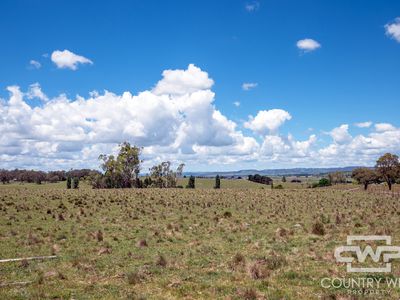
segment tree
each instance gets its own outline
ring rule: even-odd
[[[171,168],[171,163],[168,161],[164,162],[161,163],[161,164],[153,166],[150,170],[150,179],[152,184],[151,185],[155,187],[162,188],[175,188],[177,184],[177,178],[181,176],[183,171],[184,164],[180,164],[175,173]]]
[[[259,174],[254,174],[256,175],[249,175],[247,180],[259,183],[268,185],[272,184],[273,180],[269,177],[267,176],[263,176]]]
[[[139,174],[140,170],[140,165],[142,162],[139,157],[141,153],[142,149],[136,146],[131,146],[127,141],[119,145],[120,149],[116,158],[114,155],[107,155],[103,154],[98,157],[102,161],[101,166],[104,172],[104,185],[108,188],[127,188],[138,185]],[[98,179],[96,182],[100,181]]]
[[[215,178],[215,184],[214,188],[216,189],[220,189],[220,177],[218,174]]]
[[[42,180],[43,182],[46,178],[46,173],[39,171],[33,171],[34,181],[37,184],[42,184]]]
[[[376,171],[388,185],[389,190],[391,190],[392,186],[396,179],[399,175],[399,165],[400,165],[398,156],[390,153],[386,153],[377,160],[375,168],[376,168]]]
[[[284,175],[282,178],[282,182],[286,182],[286,177]]]
[[[67,189],[71,189],[71,184],[72,182],[71,177],[67,177]]]
[[[176,175],[178,178],[182,177],[183,171],[183,169],[185,165],[184,163],[181,163],[178,167],[176,171]]]
[[[188,183],[189,184],[185,187],[188,188],[194,189],[195,187],[195,178],[192,174],[189,178]]]
[[[151,186],[152,184],[152,179],[150,177],[146,177],[143,182],[143,186],[146,188]]]
[[[79,178],[78,177],[74,177],[73,180],[73,189],[78,189],[79,187]]]
[[[345,174],[342,172],[336,171],[338,172],[329,173],[328,176],[329,180],[331,184],[346,183],[347,180]]]
[[[9,183],[11,179],[11,175],[9,171],[2,169],[0,171],[0,181],[4,184]]]
[[[369,184],[376,182],[378,180],[378,176],[374,169],[367,168],[357,168],[353,170],[352,174],[352,178],[354,178],[359,184],[363,184],[364,186],[364,190],[367,190]]]
[[[127,142],[125,142],[120,145],[120,149],[119,153],[117,157],[117,164],[120,169],[119,171],[121,172],[122,187],[131,187],[133,181],[139,178],[140,167],[141,161],[139,157],[141,153],[142,149],[136,146],[132,146]]]

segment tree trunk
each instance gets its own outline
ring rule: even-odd
[[[368,183],[364,183],[364,190],[367,190],[368,186]]]
[[[388,183],[389,190],[390,192],[392,188],[392,184],[390,180],[386,183]]]

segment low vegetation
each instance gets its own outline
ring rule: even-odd
[[[389,234],[395,237],[400,233],[398,228],[399,200],[366,193],[361,190],[349,192],[344,188],[272,190],[246,180],[221,180],[221,189],[213,189],[215,179],[208,179],[210,188],[200,189],[130,189],[93,189],[82,181],[77,189],[66,189],[64,184],[18,184],[0,185],[0,258],[11,258],[57,254],[57,259],[51,260],[2,263],[0,271],[0,283],[31,282],[25,285],[6,285],[0,288],[0,299],[100,299],[178,299],[314,299],[318,297],[329,299],[351,299],[340,290],[320,288],[320,279],[329,276],[346,276],[345,265],[336,264],[333,257],[333,248],[346,242],[346,234]],[[250,188],[230,189],[226,187],[237,182],[247,183]],[[400,298],[400,290],[393,289],[391,296]],[[400,264],[395,260],[392,267],[398,271]]]

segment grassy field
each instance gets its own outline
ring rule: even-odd
[[[252,182],[246,179],[221,179],[221,188],[224,189],[270,189],[270,186]],[[319,180],[319,177],[311,177],[311,176],[307,178],[303,177],[299,178],[303,181],[300,183],[291,183],[290,180],[296,177],[288,177],[286,182],[281,181],[282,177],[272,177],[274,184],[274,186],[281,185],[286,189],[298,189],[307,188],[307,186]],[[204,189],[202,188],[210,189],[214,187],[215,183],[215,178],[196,178],[196,188]],[[188,182],[188,178],[182,178],[178,180],[178,185],[185,187]]]
[[[248,180],[242,179],[221,179],[221,188],[224,189],[241,189],[245,188],[252,189],[258,189],[271,188],[268,186],[257,183],[252,182]],[[215,183],[215,179],[211,178],[196,178],[195,183],[197,189],[211,189],[214,187]],[[186,186],[188,182],[188,178],[180,178],[182,179],[178,179],[178,185],[180,185],[184,187]]]
[[[346,277],[345,266],[336,263],[333,257],[334,248],[345,243],[347,234],[390,234],[398,242],[400,208],[396,199],[382,197],[356,190],[348,191],[336,188],[275,190],[245,181],[222,180],[222,190],[206,189],[213,186],[213,180],[196,179],[197,189],[93,190],[84,186],[79,190],[65,190],[64,184],[24,185],[16,184],[0,186],[0,259],[56,254],[58,258],[50,260],[1,263],[0,268],[0,299],[273,299],[353,299],[342,289],[323,289],[319,282],[324,277]],[[390,297],[375,295],[371,299],[396,299],[400,297],[400,289],[392,289]],[[400,277],[400,264],[394,261],[392,277]],[[324,224],[322,230],[312,230],[316,223]],[[28,282],[24,285],[9,285],[16,282]]]

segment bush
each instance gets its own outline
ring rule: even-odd
[[[220,189],[220,177],[218,174],[215,179],[215,184],[214,188],[216,189]]]
[[[324,178],[320,179],[318,184],[319,184],[320,187],[329,186],[331,185],[330,181],[328,179]]]
[[[188,182],[188,186],[187,184],[186,188],[190,188],[194,189],[195,187],[195,178],[192,174],[189,178]]]
[[[314,223],[312,227],[312,233],[318,235],[324,235],[325,233],[325,231],[324,226],[322,222],[318,221],[319,222]]]
[[[67,183],[67,189],[71,189],[72,181],[71,177],[69,177],[68,176],[67,181],[66,185]]]
[[[78,177],[74,177],[73,180],[73,189],[78,189],[79,187],[79,178]]]
[[[323,178],[318,181],[320,182],[314,182],[311,187],[313,188],[322,187],[330,186],[331,184],[331,183],[328,179],[324,178]]]

